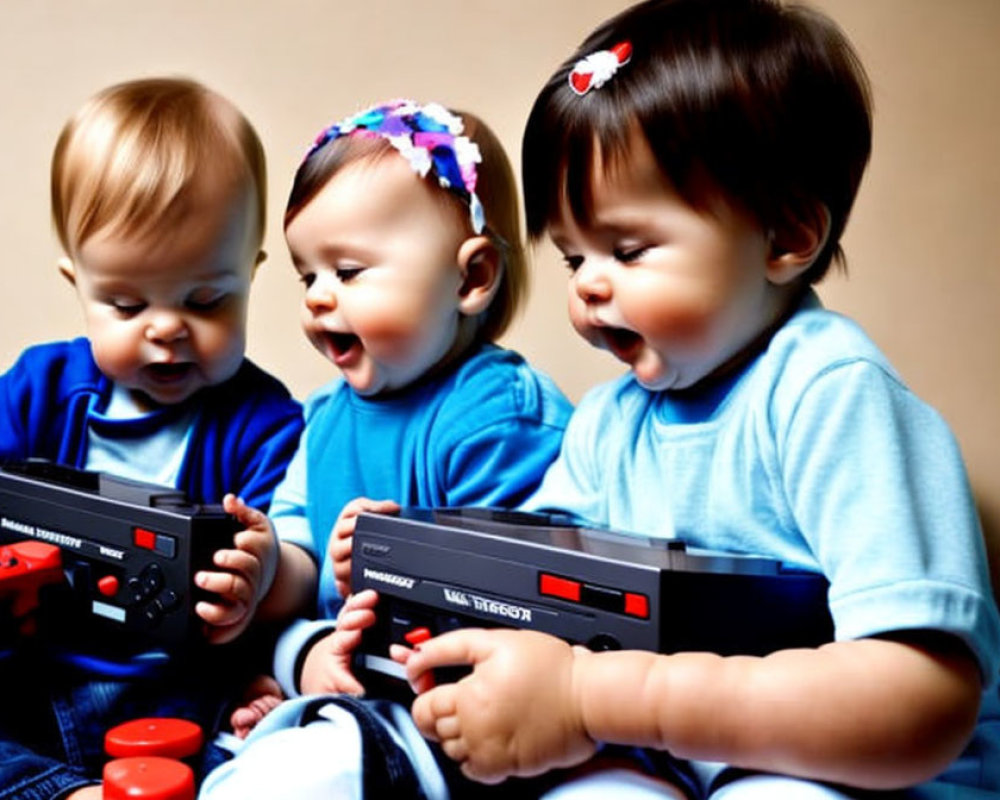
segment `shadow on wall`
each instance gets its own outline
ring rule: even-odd
[[[985,539],[994,595],[995,600],[1000,604],[1000,508],[998,508],[997,501],[992,501],[980,496],[976,501]]]

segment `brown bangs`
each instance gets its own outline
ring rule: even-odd
[[[827,213],[830,219],[829,239],[806,279],[819,281],[830,262],[842,260],[839,242],[871,150],[871,111],[869,82],[849,42],[834,22],[806,8],[770,0],[649,0],[623,12],[596,30],[554,74],[538,96],[528,120],[521,151],[528,235],[536,240],[559,215],[564,202],[579,221],[587,221],[593,205],[591,178],[596,163],[612,169],[626,154],[631,134],[642,132],[663,175],[688,205],[708,212],[721,200],[750,214],[764,230],[780,230]],[[633,56],[603,85],[579,96],[568,86],[568,75],[578,60],[624,41],[631,43]]]
[[[379,161],[395,152],[391,145],[383,139],[344,136],[328,143],[308,156],[299,167],[295,174],[286,207],[283,222],[285,229],[298,214],[320,191],[334,175],[353,163],[360,161]]]

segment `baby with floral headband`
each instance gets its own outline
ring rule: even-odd
[[[508,161],[492,130],[472,114],[454,114],[440,105],[397,101],[372,108],[322,131],[296,173],[285,216],[285,232],[293,263],[304,285],[303,328],[308,339],[341,373],[306,401],[306,429],[283,483],[277,488],[269,517],[280,539],[310,552],[320,573],[316,620],[296,624],[279,640],[275,674],[286,695],[363,691],[350,671],[350,650],[374,615],[374,592],[349,597],[351,539],[357,515],[363,511],[391,512],[399,506],[516,506],[531,495],[558,452],[571,405],[550,379],[531,368],[519,354],[494,344],[512,319],[525,292],[526,272],[515,181]],[[243,736],[276,701],[276,691],[234,713],[234,730]]]

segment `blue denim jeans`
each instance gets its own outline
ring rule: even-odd
[[[20,652],[0,661],[0,683],[7,698],[0,706],[0,800],[53,800],[76,788],[100,782],[103,765],[108,759],[104,752],[104,733],[114,726],[140,717],[178,717],[198,723],[205,733],[208,744],[191,764],[200,777],[229,756],[211,743],[235,695],[245,683],[242,666],[218,650],[205,650],[197,670],[190,661],[148,676],[117,679],[100,677],[35,653]]]

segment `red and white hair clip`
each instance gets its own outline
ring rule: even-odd
[[[618,69],[629,62],[632,54],[632,44],[628,41],[622,41],[607,50],[598,51],[587,56],[577,62],[567,78],[571,89],[578,95],[583,96],[592,89],[600,88],[605,83],[614,76]]]

